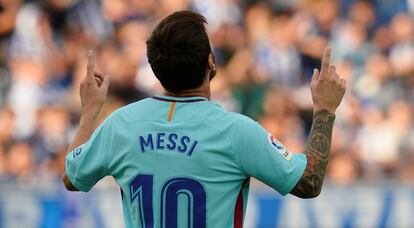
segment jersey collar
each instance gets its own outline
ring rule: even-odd
[[[199,96],[187,97],[177,97],[162,95],[158,95],[151,97],[156,100],[168,102],[179,102],[188,103],[193,102],[208,101],[208,99],[204,97]]]

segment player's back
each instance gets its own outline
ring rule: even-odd
[[[216,104],[201,97],[177,98],[158,96],[134,103],[119,110],[114,114],[113,142],[118,150],[112,152],[113,156],[109,165],[110,173],[121,187],[123,192],[124,213],[127,221],[132,222],[128,226],[157,227],[226,227],[241,226],[243,217],[243,206],[246,202],[248,189],[248,176],[242,172],[238,164],[231,136],[232,126],[238,115],[233,113],[228,113]]]
[[[252,176],[263,182],[282,194],[288,194],[301,177],[306,166],[306,157],[302,154],[291,154],[272,136],[258,124],[250,119],[238,114],[226,112],[216,104],[201,97],[178,98],[158,96],[140,101],[119,109],[109,116],[93,134],[88,141],[69,153],[66,158],[66,174],[73,186],[80,191],[89,191],[97,181],[108,175],[112,175],[120,186],[122,190],[125,221],[128,227],[241,227],[246,206],[249,183],[248,178]]]

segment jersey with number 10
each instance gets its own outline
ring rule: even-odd
[[[227,112],[218,105],[202,97],[190,97],[182,98],[162,96],[156,96],[126,106],[114,112],[98,127],[88,141],[68,154],[66,160],[66,172],[73,185],[80,191],[89,191],[96,182],[108,175],[112,175],[121,188],[125,223],[126,227],[191,227],[195,228],[212,227],[242,227],[243,219],[247,201],[250,177],[254,177],[273,188],[283,195],[289,193],[301,177],[306,165],[306,155],[289,153],[278,141],[258,124],[250,119],[239,114]]]

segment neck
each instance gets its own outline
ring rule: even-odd
[[[165,89],[164,91],[164,95],[168,96],[177,97],[193,97],[195,96],[204,97],[208,99],[210,99],[210,93],[206,93],[202,91],[192,90],[187,90],[176,92],[170,91]]]
[[[181,91],[171,91],[167,89],[164,89],[164,95],[168,96],[179,97],[193,97],[195,96],[204,97],[210,100],[210,91],[209,82],[205,83],[202,83],[204,84],[199,87],[194,89],[185,90]]]

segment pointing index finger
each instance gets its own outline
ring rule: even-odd
[[[95,58],[94,54],[92,50],[89,50],[88,53],[87,71],[87,75],[88,77],[92,77],[94,76],[95,66]]]
[[[328,48],[325,48],[324,53],[322,58],[321,71],[321,75],[327,75],[329,70],[331,54],[332,50],[330,47],[326,47]]]

